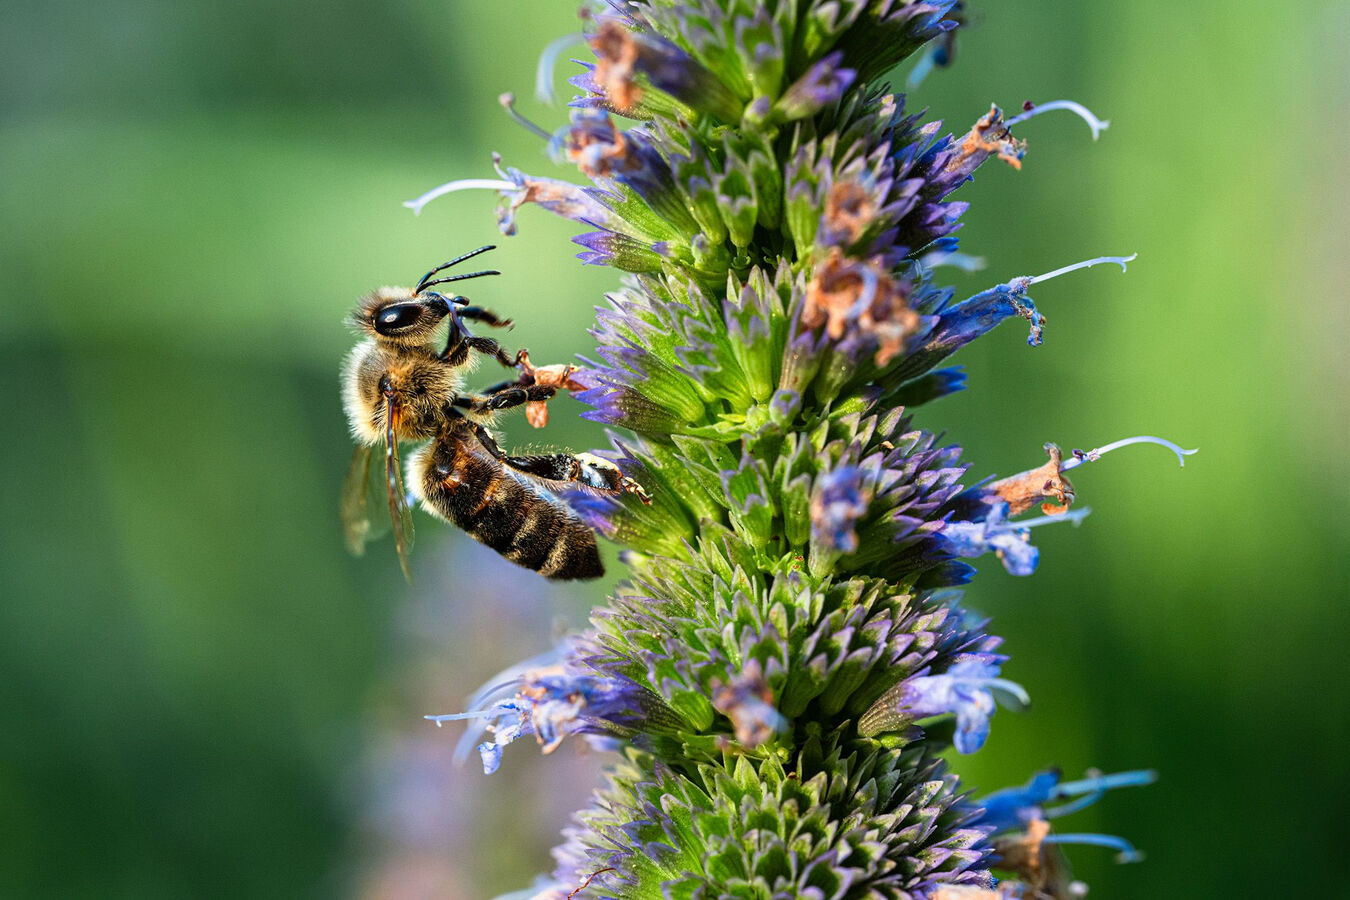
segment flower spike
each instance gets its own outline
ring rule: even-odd
[[[1100,119],[1088,109],[1075,101],[1065,100],[1060,100],[1030,106],[1021,114],[1011,119],[1007,120],[1005,124],[1008,128],[1048,111],[1064,109],[1075,113],[1087,123],[1092,132],[1092,137],[1094,141],[1098,139],[1101,131],[1109,127],[1110,121]]]
[[[1045,111],[1074,111],[1098,136],[1107,123],[1070,100],[982,113],[969,129],[945,129],[884,86],[885,75],[910,57],[912,80],[952,60],[956,32],[969,18],[963,0],[813,0],[773,3],[599,0],[582,19],[591,56],[567,81],[577,89],[565,122],[522,122],[572,174],[549,179],[496,164],[498,178],[453,181],[408,204],[415,209],[453,190],[495,190],[499,229],[513,234],[518,208],[531,203],[572,222],[580,261],[623,271],[595,318],[583,368],[518,366],[534,387],[570,389],[589,418],[617,428],[597,457],[617,480],[646,488],[634,496],[549,490],[574,518],[616,544],[630,576],[560,653],[502,673],[461,712],[432,720],[468,722],[463,748],[494,770],[507,743],[531,735],[546,752],[570,734],[627,751],[613,761],[591,806],[578,814],[533,900],[596,896],[711,897],[747,874],[776,896],[845,896],[866,893],[959,900],[1081,896],[1059,844],[1083,839],[1135,853],[1117,838],[1051,833],[1050,819],[1080,810],[1113,788],[1146,783],[1151,772],[1061,780],[1057,771],[976,802],[947,759],[983,748],[997,707],[1024,707],[1028,692],[1002,676],[1001,641],[952,588],[977,574],[969,561],[993,554],[1011,575],[1030,576],[1039,562],[1032,530],[1055,522],[1081,523],[1069,470],[1140,437],[1069,455],[1050,444],[1034,469],[972,484],[960,447],[911,423],[912,409],[964,387],[964,374],[943,360],[1010,318],[1026,319],[1035,346],[1046,322],[1030,295],[1044,281],[1107,262],[1125,267],[1135,256],[1100,257],[995,284],[962,300],[944,276],[983,262],[955,238],[968,204],[951,196],[987,162],[1020,167],[1027,148],[1019,126]],[[518,509],[502,509],[465,484],[464,507],[512,538],[542,538]],[[551,99],[556,64],[579,39],[574,33],[547,45],[535,74],[540,99]],[[539,426],[547,409],[540,399],[524,411]]]

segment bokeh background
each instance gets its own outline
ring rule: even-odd
[[[410,280],[449,255],[496,239],[490,194],[456,194],[414,217],[399,203],[448,178],[488,175],[491,150],[532,171],[550,172],[540,141],[508,122],[495,97],[514,89],[527,113],[553,128],[564,115],[531,99],[538,50],[574,25],[575,2],[426,0],[263,2],[11,2],[0,16],[0,407],[6,427],[0,546],[0,896],[479,898],[527,885],[601,762],[570,747],[544,759],[522,744],[494,777],[449,765],[458,731],[434,729],[420,715],[457,710],[472,687],[581,622],[606,585],[559,589],[502,564],[451,530],[422,519],[412,588],[400,579],[389,546],[356,561],[342,551],[334,500],[350,449],[337,399],[336,367],[352,341],[339,320],[360,291]],[[991,163],[966,190],[965,248],[988,259],[986,272],[953,276],[964,291],[1103,253],[1140,252],[1128,275],[1102,268],[1045,284],[1036,297],[1050,319],[1046,346],[1030,350],[1014,323],[963,353],[973,389],[924,411],[921,421],[965,444],[977,475],[1039,465],[1043,441],[1086,447],[1142,431],[1202,448],[1183,471],[1159,448],[1131,448],[1078,473],[1079,498],[1096,510],[1082,527],[1041,530],[1042,570],[1026,580],[988,564],[970,592],[1015,658],[1007,670],[1037,701],[1026,715],[999,714],[988,748],[958,765],[977,786],[1019,783],[1041,766],[1159,769],[1157,786],[1115,795],[1065,826],[1128,835],[1150,855],[1143,865],[1114,867],[1106,850],[1072,854],[1095,898],[1332,896],[1344,883],[1339,857],[1347,798],[1348,403],[1350,144],[1350,6],[1325,0],[1276,15],[1262,2],[1085,4],[1011,0],[977,4],[954,69],[933,75],[915,98],[960,132],[992,102],[1077,98],[1114,122],[1096,145],[1073,116],[1052,114],[1022,128],[1032,147],[1021,173]],[[474,285],[473,297],[518,319],[509,341],[550,362],[589,350],[586,322],[616,275],[572,260],[569,226],[531,208],[491,262],[507,274]],[[547,440],[582,448],[602,439],[561,399]],[[508,440],[535,440],[515,421]]]

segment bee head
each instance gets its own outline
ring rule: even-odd
[[[451,300],[428,288],[442,284],[500,273],[493,269],[437,278],[437,274],[463,261],[495,248],[489,244],[436,267],[422,277],[414,288],[385,287],[377,290],[363,298],[350,319],[354,327],[378,341],[404,346],[415,346],[428,343],[438,325],[451,311],[451,304],[467,305],[467,300],[458,296]]]
[[[351,317],[352,324],[359,330],[381,342],[409,346],[429,343],[437,327],[450,312],[450,301],[435,292],[419,296],[406,288],[385,287],[365,296]]]

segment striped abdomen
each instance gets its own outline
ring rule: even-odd
[[[472,437],[444,430],[421,459],[420,486],[425,509],[456,525],[509,560],[553,579],[591,579],[604,574],[594,533],[570,509],[514,475],[477,445]]]

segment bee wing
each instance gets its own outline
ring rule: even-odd
[[[386,398],[385,473],[389,509],[400,565],[407,580],[412,581],[408,557],[408,552],[413,545],[414,533],[411,510],[408,506],[398,451],[397,433],[398,409],[391,398]]]
[[[345,542],[348,550],[354,555],[362,555],[366,544],[373,536],[374,524],[370,513],[371,507],[369,488],[372,450],[368,445],[358,445],[354,453],[342,486],[340,506]]]

